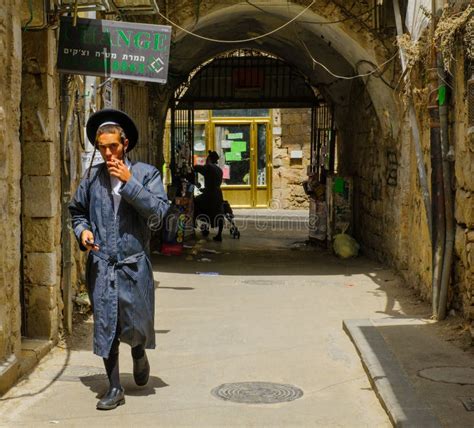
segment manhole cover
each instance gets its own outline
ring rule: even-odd
[[[284,402],[289,402],[297,399],[303,396],[303,390],[291,385],[263,382],[242,382],[240,383],[230,383],[221,385],[215,388],[211,391],[212,395],[220,399],[239,403],[256,404],[270,404]]]
[[[468,367],[431,367],[433,368],[424,369],[419,372],[419,376],[433,381],[440,382],[464,385],[474,385],[474,368]]]

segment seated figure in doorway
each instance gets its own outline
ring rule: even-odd
[[[194,165],[194,171],[203,175],[205,186],[202,190],[202,194],[196,197],[194,203],[194,219],[202,221],[204,224],[202,228],[203,235],[207,236],[209,233],[208,227],[218,227],[218,234],[212,239],[215,241],[222,241],[222,232],[224,224],[223,197],[222,192],[220,187],[222,183],[223,173],[221,169],[217,164],[220,156],[214,151],[209,151],[205,165]]]

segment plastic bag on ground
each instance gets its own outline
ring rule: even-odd
[[[354,238],[347,234],[343,233],[335,235],[333,245],[334,252],[340,257],[343,258],[357,257],[360,246]]]

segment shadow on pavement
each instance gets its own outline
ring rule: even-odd
[[[5,401],[19,399],[23,399],[29,397],[37,396],[41,394],[48,389],[55,383],[59,380],[67,368],[68,367],[71,355],[71,350],[66,348],[66,353],[64,361],[57,372],[53,375],[51,381],[45,386],[36,391],[29,392],[25,394],[16,395],[4,397],[0,397],[0,402]],[[30,374],[26,374],[22,379],[28,377]],[[0,423],[1,425],[1,418]]]
[[[156,389],[163,388],[169,386],[161,378],[154,376],[150,376],[149,380],[146,386],[140,387],[135,384],[132,373],[121,373],[120,378],[125,391],[125,395],[134,396],[147,396],[156,394]],[[107,391],[108,385],[107,375],[103,374],[98,375],[84,376],[79,378],[82,383],[89,388],[92,392],[96,393],[96,398],[99,398]]]
[[[344,328],[353,342],[361,358],[362,363],[377,394],[382,402],[395,426],[437,427],[441,426],[451,428],[474,426],[474,417],[472,412],[467,411],[462,398],[474,397],[474,382],[470,375],[473,363],[473,353],[464,351],[458,347],[440,338],[434,329],[436,325],[433,321],[406,317],[384,319],[348,320],[344,321]]]

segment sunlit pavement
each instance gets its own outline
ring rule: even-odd
[[[113,411],[101,412],[94,409],[98,398],[107,388],[101,359],[91,353],[91,322],[77,328],[75,341],[66,349],[57,348],[47,356],[30,376],[19,383],[0,402],[0,425],[5,426],[84,426],[237,427],[314,426],[369,427],[392,426],[371,387],[354,346],[342,328],[343,319],[385,318],[404,314],[396,296],[403,291],[396,276],[388,269],[363,257],[347,260],[338,259],[325,249],[304,245],[308,230],[258,230],[243,226],[241,240],[232,240],[226,230],[223,243],[206,240],[188,242],[184,255],[167,257],[153,254],[156,285],[156,329],[158,348],[148,352],[153,374],[147,387],[134,386],[129,346],[121,345],[121,370],[127,403]],[[261,389],[254,392],[253,403],[238,403],[231,401],[242,394],[241,385],[227,385],[219,391],[227,400],[217,397],[219,385],[245,382],[264,382],[283,385],[283,392]],[[269,394],[271,403],[261,403],[264,394]],[[292,400],[275,403],[277,399]]]

